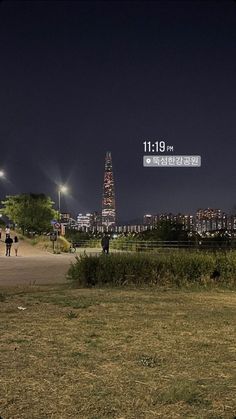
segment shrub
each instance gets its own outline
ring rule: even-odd
[[[68,279],[72,280],[75,284],[79,286],[106,285],[107,284],[116,286],[129,284],[140,285],[152,285],[156,284],[163,285],[171,284],[179,286],[191,283],[204,283],[212,281],[212,273],[217,269],[220,275],[217,280],[231,285],[235,284],[236,272],[236,255],[233,253],[228,255],[193,252],[189,253],[184,251],[166,254],[138,253],[101,255],[97,257],[84,255],[76,258],[76,262],[72,264],[68,272]]]
[[[65,252],[69,252],[70,248],[70,244],[66,238],[62,236],[59,236],[57,240],[58,244],[59,251]]]

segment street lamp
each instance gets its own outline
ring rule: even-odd
[[[58,214],[59,220],[60,222],[60,218],[61,204],[61,193],[64,193],[65,194],[68,190],[67,186],[63,185],[61,185],[60,187],[59,185],[58,192]]]
[[[5,177],[5,173],[1,168],[0,170],[0,179],[4,179]],[[0,218],[1,218],[3,214],[1,212],[0,214]]]

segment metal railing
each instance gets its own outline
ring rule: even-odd
[[[226,251],[229,250],[236,249],[236,241],[215,241],[217,240],[211,241],[207,240],[207,241],[201,240],[203,241],[153,241],[131,240],[118,240],[114,239],[110,241],[110,249],[120,251],[127,251],[140,252],[160,250],[164,251],[173,250],[213,250],[218,251],[222,250]],[[101,240],[93,239],[87,240],[80,240],[74,243],[75,246],[79,248],[101,248]]]

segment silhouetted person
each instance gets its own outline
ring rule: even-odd
[[[13,242],[12,237],[11,239],[10,235],[7,235],[5,240],[6,248],[6,256],[10,256],[11,251],[11,247]]]
[[[15,236],[14,239],[13,245],[15,252],[15,256],[17,256],[19,245],[19,240],[17,236]]]
[[[101,241],[101,245],[103,250],[103,254],[104,253],[108,254],[109,252],[109,243],[110,239],[108,235],[106,233],[104,237],[103,237]]]

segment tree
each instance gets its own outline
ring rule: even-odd
[[[3,209],[0,211],[5,215],[22,229],[23,234],[27,231],[33,231],[37,233],[41,233],[50,230],[51,225],[50,223],[52,219],[56,218],[57,213],[52,207],[54,203],[51,199],[43,194],[23,194],[11,196],[7,196],[5,201],[2,201]]]
[[[139,237],[145,240],[162,241],[187,241],[188,239],[188,235],[187,231],[184,230],[184,228],[183,224],[172,221],[168,221],[162,220],[164,221],[159,221],[152,230],[148,230],[141,233],[139,233]]]

